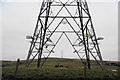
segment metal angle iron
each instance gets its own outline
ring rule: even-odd
[[[90,56],[92,56],[94,58],[101,68],[101,69],[105,69],[103,67],[103,61],[100,50],[98,40],[103,40],[103,38],[101,37],[97,38],[96,35],[93,25],[92,19],[89,10],[88,5],[86,1],[87,0],[69,0],[65,2],[63,2],[59,0],[43,0],[37,20],[37,21],[34,32],[32,36],[28,36],[25,38],[30,39],[30,45],[26,62],[26,66],[29,66],[34,59],[37,58],[37,68],[42,67],[50,55],[51,53],[55,53],[54,50],[54,49],[60,40],[63,35],[66,37],[72,47],[74,51],[73,53],[76,53],[84,65],[85,62],[87,66],[90,70]],[[77,35],[74,37],[76,37],[74,41],[72,41],[69,35],[72,34]],[[56,34],[60,34],[56,40],[52,39],[55,35]],[[67,25],[70,29],[66,30]],[[59,28],[60,27],[64,29],[60,30]],[[62,24],[62,27],[61,26]]]

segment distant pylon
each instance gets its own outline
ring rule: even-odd
[[[64,34],[70,43],[74,51],[73,53],[76,53],[81,60],[82,62],[86,62],[86,64],[90,70],[90,56],[94,58],[102,69],[103,69],[101,52],[100,52],[98,40],[102,39],[101,38],[97,38],[95,32],[92,21],[88,6],[86,0],[69,0],[65,2],[63,2],[59,0],[43,0],[40,11],[37,21],[33,36],[27,36],[28,39],[31,39],[30,43],[31,43],[28,53],[27,60],[27,67],[38,55],[37,67],[42,67],[45,62],[52,52],[53,53],[54,53],[54,49],[59,41]],[[73,33],[75,37],[71,38],[75,40],[73,42],[70,37]],[[44,61],[41,61],[42,56],[44,56]],[[57,39],[56,36],[56,34],[60,34],[61,35],[57,35],[58,37]]]
[[[61,58],[63,58],[63,50],[61,50]]]

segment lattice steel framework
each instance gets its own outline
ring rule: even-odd
[[[86,62],[89,69],[90,69],[90,56],[91,56],[95,59],[102,69],[103,69],[102,60],[103,62],[102,57],[100,52],[98,40],[102,39],[101,38],[97,38],[95,32],[92,21],[88,6],[86,0],[69,0],[65,2],[61,2],[60,0],[43,0],[40,11],[37,21],[33,36],[27,36],[27,39],[31,39],[30,43],[31,43],[28,54],[27,59],[27,66],[29,66],[32,61],[38,56],[37,67],[42,67],[45,62],[51,53],[54,53],[54,49],[59,41],[64,34],[68,40],[73,48],[74,50],[73,54],[74,53],[77,53],[78,57],[80,58],[83,63]],[[74,39],[76,40],[72,41],[70,38],[71,33],[75,35]],[[46,54],[48,55],[46,57],[45,55],[44,61],[41,61],[43,55]],[[61,35],[56,38],[52,37],[54,36],[56,37],[54,34],[58,34],[57,33]],[[66,30],[63,29],[67,27],[65,26],[69,26],[70,29]],[[62,25],[63,30],[57,29]]]

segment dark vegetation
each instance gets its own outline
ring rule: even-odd
[[[2,75],[3,79],[1,80],[15,80],[13,79],[22,80],[27,80],[25,79],[30,80],[82,80],[86,79],[84,77],[84,66],[79,59],[69,59],[61,58],[63,59],[59,58],[49,58],[43,66],[42,68],[37,68],[37,60],[34,60],[29,67],[27,67],[25,66],[25,62],[24,60],[20,61],[20,64],[16,75],[15,77],[16,61],[3,61],[2,64]],[[120,80],[119,69],[120,65],[119,65],[120,63],[116,62],[104,61],[104,64],[105,70],[102,70],[94,60],[91,60],[91,67],[90,71],[88,68],[86,73],[87,75],[87,80]]]

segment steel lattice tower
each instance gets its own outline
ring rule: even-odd
[[[102,62],[102,57],[100,52],[98,40],[102,39],[101,38],[97,38],[95,32],[92,21],[88,6],[86,0],[68,0],[68,1],[64,3],[59,0],[43,0],[37,21],[33,36],[27,36],[27,39],[31,39],[30,43],[31,43],[28,54],[27,59],[27,66],[29,66],[32,61],[37,57],[38,57],[37,67],[42,67],[45,62],[51,53],[54,53],[54,51],[53,51],[59,41],[64,34],[68,40],[73,48],[74,50],[73,54],[74,53],[77,53],[78,56],[82,62],[82,63],[86,62],[89,69],[90,69],[90,56],[91,56],[95,59],[102,69],[103,69]],[[66,26],[70,26],[68,27],[71,28],[71,30],[58,30],[61,24],[62,24],[65,29]],[[76,38],[75,37],[75,41],[71,41],[71,40],[69,37],[70,34],[74,34]],[[57,34],[58,32],[60,35],[56,40],[55,42],[53,36],[56,36],[53,34]],[[44,59],[44,61],[41,61],[42,57],[44,54],[48,54],[47,55]],[[65,25],[65,26],[63,25],[64,23]],[[65,15],[66,14],[68,15]]]

